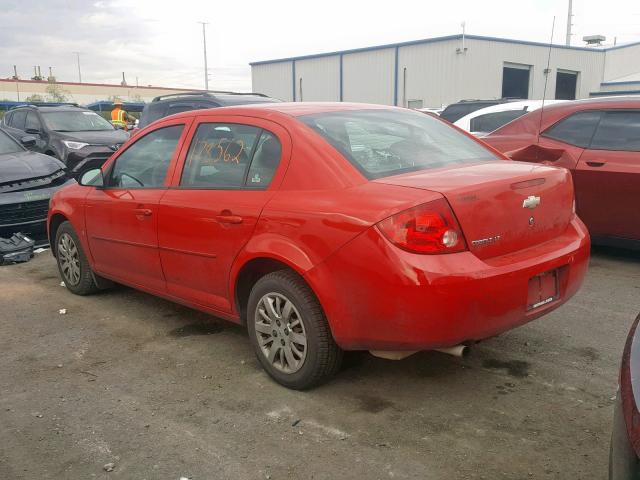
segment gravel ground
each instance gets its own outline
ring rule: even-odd
[[[385,478],[458,479],[601,479],[606,477],[609,437],[618,366],[628,329],[640,309],[640,256],[609,250],[595,250],[585,286],[577,296],[559,310],[532,323],[474,347],[467,358],[460,359],[433,352],[420,353],[399,362],[380,360],[363,353],[349,354],[344,370],[330,383],[309,392],[292,392],[273,383],[260,368],[242,328],[148,295],[123,287],[89,297],[76,297],[61,286],[53,258],[45,252],[26,264],[0,267],[0,479],[250,479],[381,479]]]

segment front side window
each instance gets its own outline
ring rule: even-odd
[[[60,111],[56,112],[42,112],[43,120],[48,129],[53,131],[64,132],[97,131],[113,131],[114,127],[109,122],[99,115],[91,111]]]
[[[279,164],[281,155],[281,146],[276,136],[258,127],[238,124],[204,123],[199,125],[191,143],[182,174],[180,185],[184,187],[218,189],[259,188],[267,188]]]
[[[184,125],[175,125],[155,130],[141,138],[123,152],[116,160],[112,169],[108,186],[118,188],[163,188],[170,162],[176,150]]]
[[[640,111],[610,111],[604,113],[593,138],[590,148],[598,150],[606,150],[631,151],[640,152]]]
[[[331,112],[302,116],[298,118],[318,133],[368,178],[373,179],[407,172],[482,161],[497,160],[496,156],[485,147],[438,119],[413,111],[386,110],[380,109]]]
[[[0,155],[20,152],[24,151],[22,147],[12,138],[6,133],[0,130]]]
[[[582,111],[574,114],[558,122],[543,132],[542,136],[546,137],[576,146],[584,148],[588,147],[600,119],[602,112],[598,111]]]
[[[480,115],[470,120],[470,132],[478,132],[489,133],[501,127],[527,113],[527,110],[523,109],[521,110],[512,110],[500,112],[489,113],[482,115]]]
[[[29,112],[26,118],[25,129],[26,130],[36,131],[40,131],[41,129],[40,122],[35,112]]]

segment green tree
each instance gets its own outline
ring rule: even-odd
[[[52,102],[65,102],[68,100],[68,96],[69,92],[65,90],[58,84],[54,83],[50,83],[46,88],[47,97],[47,101]]]
[[[43,102],[46,100],[39,94],[34,94],[25,98],[25,101],[30,102]]]

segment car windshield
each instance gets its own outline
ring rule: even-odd
[[[384,110],[380,109],[332,112],[301,116],[300,120],[320,134],[368,178],[373,179],[407,172],[441,167],[456,164],[493,160],[497,158],[492,152],[439,119],[420,113],[407,110]]]
[[[0,130],[0,155],[15,153],[23,151],[23,148],[12,138],[6,133]]]
[[[42,115],[47,128],[54,131],[63,132],[96,131],[103,131],[114,130],[114,127],[106,120],[94,112],[90,111],[62,111],[60,112],[44,112]]]

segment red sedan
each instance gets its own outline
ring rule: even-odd
[[[343,350],[375,350],[381,355],[447,347],[491,337],[552,311],[579,289],[587,269],[590,241],[585,227],[574,213],[571,175],[564,169],[505,161],[503,156],[440,120],[409,110],[367,105],[332,103],[314,104],[297,103],[222,108],[187,112],[162,119],[144,129],[99,170],[88,172],[79,183],[55,194],[49,213],[49,235],[66,288],[79,295],[88,294],[113,280],[248,326],[250,339],[264,368],[275,380],[291,388],[305,388],[323,381],[338,369]]]
[[[484,137],[485,141],[515,160],[543,163],[568,168],[572,173],[575,186],[577,213],[586,224],[595,243],[640,248],[640,151],[640,97],[609,97],[554,104],[527,114]]]

